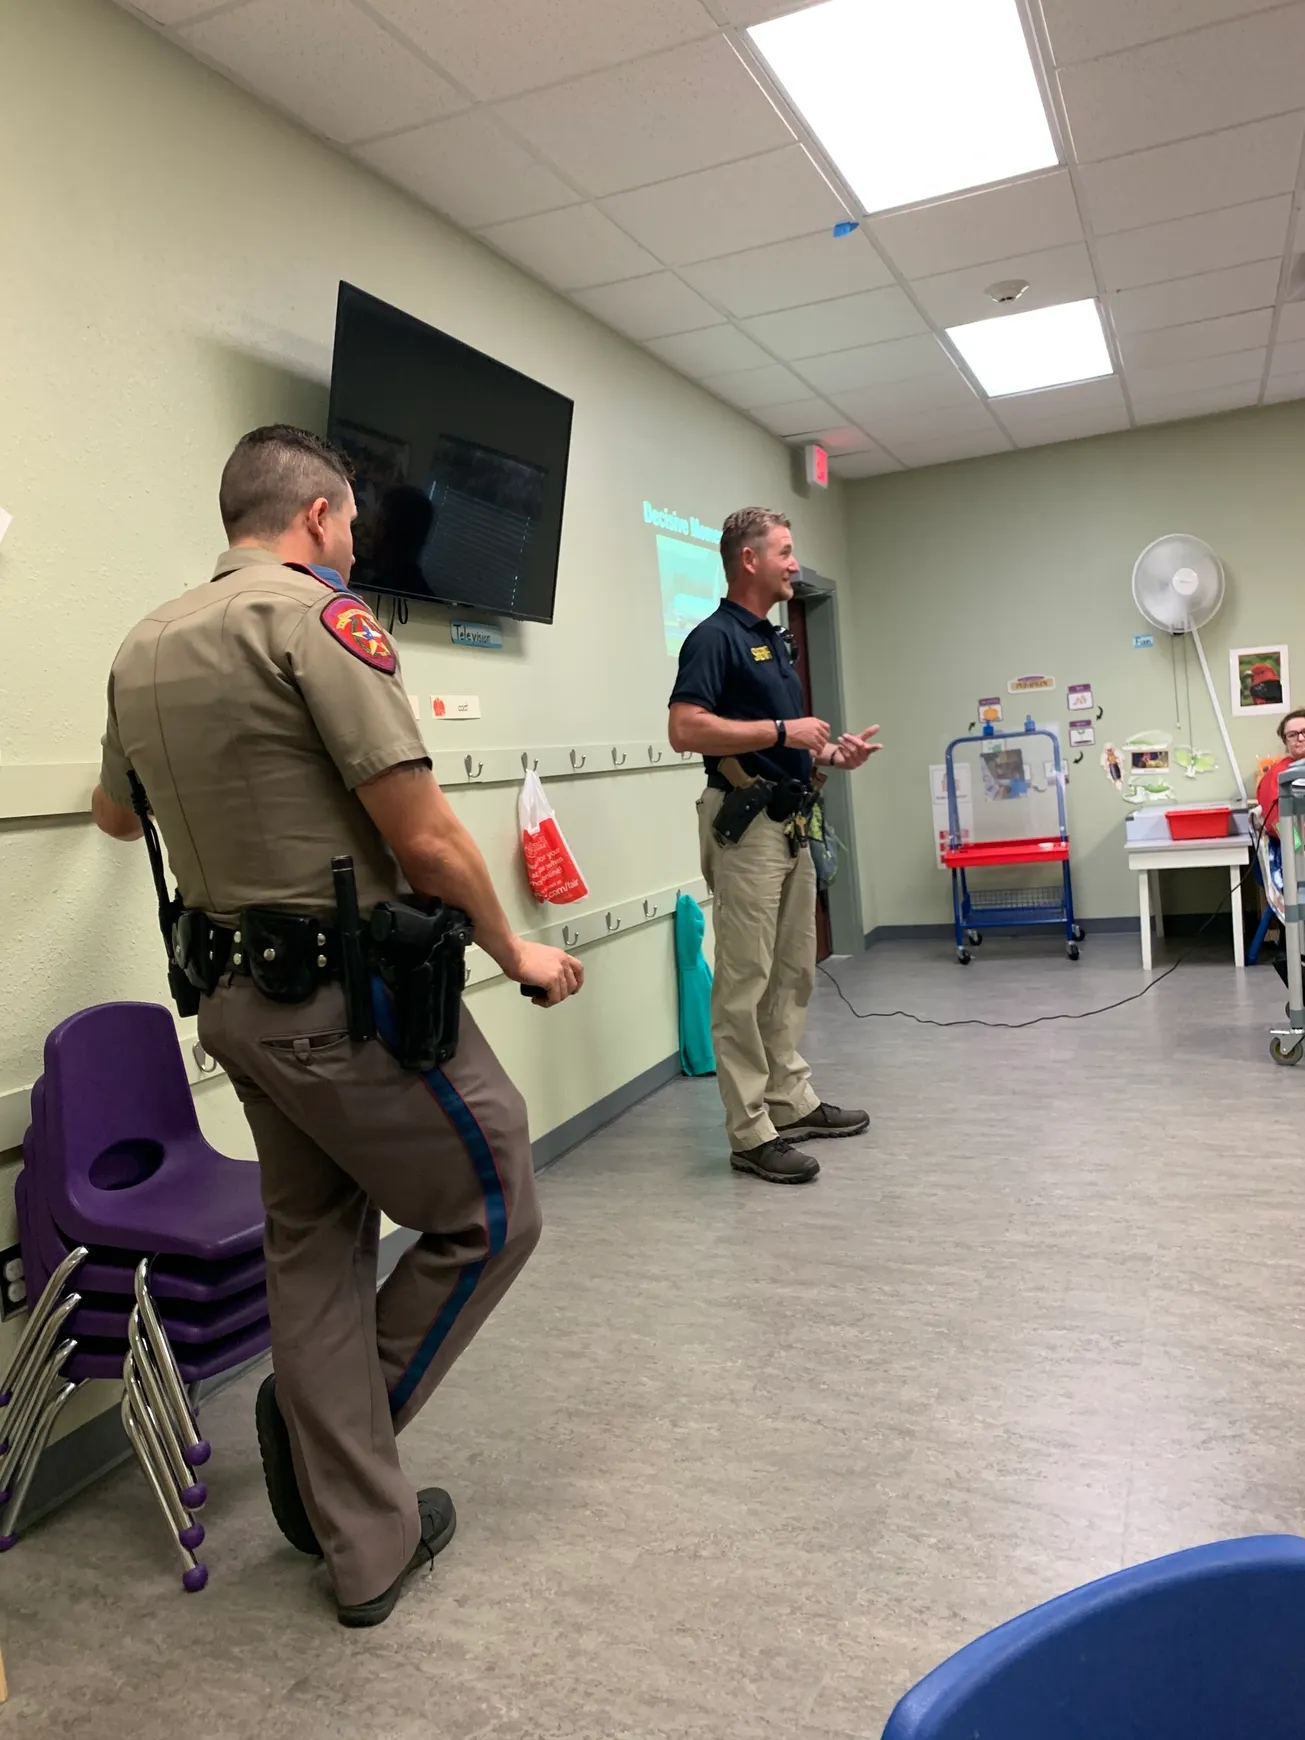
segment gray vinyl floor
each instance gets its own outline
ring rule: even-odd
[[[897,1695],[944,1654],[1027,1605],[1126,1563],[1223,1535],[1305,1528],[1305,1278],[1302,1268],[1304,1075],[1269,1063],[1264,1034],[1283,997],[1267,967],[1238,978],[1221,949],[1206,949],[1140,1002],[1096,1019],[1009,1032],[855,1020],[822,983],[808,1045],[825,1098],[874,1109],[869,1137],[822,1147],[819,1184],[787,1191],[729,1174],[711,1081],[672,1084],[544,1176],[545,1241],[516,1290],[404,1442],[413,1477],[448,1484],[461,1512],[458,1539],[375,1634],[337,1628],[320,1573],[278,1540],[260,1488],[248,1377],[211,1403],[210,1589],[182,1597],[139,1477],[124,1470],[45,1524],[0,1564],[0,1634],[12,1690],[0,1729],[30,1740],[88,1732],[100,1740],[336,1740],[612,1740],[876,1737]],[[991,941],[964,972],[941,944],[891,944],[836,968],[857,1005],[1010,1021],[1127,996],[1143,985],[1133,937],[1101,936],[1072,967],[1053,941]]]

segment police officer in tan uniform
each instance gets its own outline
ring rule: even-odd
[[[800,572],[788,519],[774,511],[748,507],[727,517],[719,544],[729,590],[718,609],[692,630],[683,644],[668,717],[671,747],[703,754],[708,784],[698,804],[702,870],[714,897],[713,1041],[733,1168],[772,1183],[798,1184],[815,1180],[820,1164],[799,1145],[803,1141],[860,1135],[870,1124],[867,1113],[821,1102],[798,1049],[814,984],[816,881],[802,825],[812,794],[812,767],[856,769],[877,750],[875,727],[831,741],[828,722],[803,714],[803,691],[782,634],[768,618],[775,604],[793,598],[792,579]]]
[[[478,944],[541,1004],[554,1005],[581,988],[582,964],[562,951],[521,940],[509,926],[480,853],[435,782],[389,640],[363,602],[347,592],[355,508],[345,459],[306,431],[280,426],[255,430],[239,442],[223,473],[219,503],[230,542],[210,581],[157,608],[128,635],[111,668],[101,779],[92,804],[98,826],[120,840],[140,837],[128,770],[144,785],[187,910],[206,915],[227,968],[199,1008],[199,1037],[228,1073],[256,1137],[266,1215],[265,1248],[275,1374],[259,1390],[257,1424],[272,1509],[288,1540],[325,1558],[344,1625],[376,1625],[390,1615],[407,1573],[435,1557],[456,1527],[452,1499],[435,1487],[415,1493],[400,1467],[395,1436],[413,1418],[520,1271],[541,1232],[524,1103],[464,1008],[455,1056],[426,1074],[403,1068],[382,1041],[351,1039],[341,975],[332,857],[352,856],[361,913],[413,891],[469,914]],[[301,1002],[272,1001],[254,986],[241,924],[259,910],[274,925],[282,914],[310,915],[312,982]],[[376,1292],[380,1214],[421,1235]]]

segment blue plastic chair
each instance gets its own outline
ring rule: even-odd
[[[1203,1546],[1133,1567],[1064,1594],[981,1637],[942,1663],[902,1698],[883,1731],[883,1740],[1300,1740],[1305,1733],[1305,1540],[1291,1536],[1260,1536]]]

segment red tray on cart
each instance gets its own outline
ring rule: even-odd
[[[1054,836],[1024,839],[986,842],[942,851],[942,862],[948,869],[965,869],[1042,862],[1064,861],[1070,857],[1069,840]]]

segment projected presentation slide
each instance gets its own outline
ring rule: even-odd
[[[667,654],[676,658],[690,630],[714,611],[725,592],[725,580],[718,550],[709,546],[658,533],[656,540]]]

